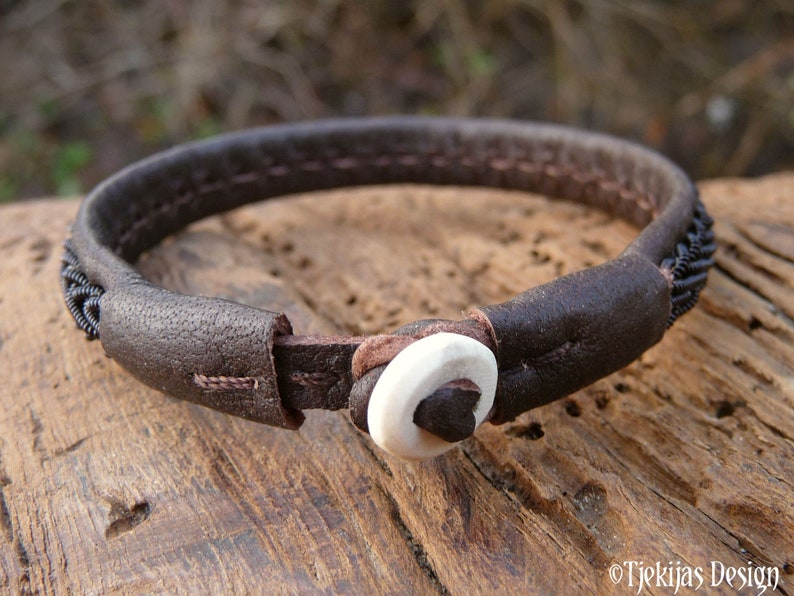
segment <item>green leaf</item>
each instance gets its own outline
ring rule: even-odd
[[[78,173],[93,159],[93,151],[90,145],[83,141],[75,141],[62,145],[56,152],[52,173],[53,181],[58,193],[63,196],[82,193]]]

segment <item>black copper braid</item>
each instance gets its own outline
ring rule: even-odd
[[[670,271],[672,275],[671,312],[667,325],[668,328],[673,325],[677,318],[692,308],[698,300],[699,294],[706,283],[708,271],[714,264],[713,255],[716,249],[714,233],[712,229],[713,220],[708,214],[699,198],[696,203],[693,221],[685,240],[677,244],[675,248],[675,255],[667,258],[661,263],[661,268],[666,271]]]
[[[99,339],[99,307],[100,299],[105,290],[101,287],[90,283],[87,277],[80,267],[79,260],[74,250],[71,240],[65,240],[64,245],[64,250],[61,261],[61,268],[60,272],[62,288],[66,305],[73,317],[78,327],[84,331],[89,339]]]

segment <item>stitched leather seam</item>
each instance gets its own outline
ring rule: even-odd
[[[193,378],[194,383],[199,387],[206,390],[213,391],[246,390],[254,391],[259,389],[259,379],[252,377],[216,376],[209,376],[198,373],[194,373]]]
[[[198,373],[194,373],[193,378],[194,383],[200,388],[211,391],[245,390],[254,391],[259,390],[259,378],[247,376],[231,376],[223,375],[211,376]],[[314,386],[328,388],[338,383],[341,379],[341,375],[333,373],[313,372],[309,373],[299,372],[291,375],[290,379],[293,383],[304,386]]]
[[[555,363],[564,362],[568,354],[573,350],[581,346],[581,340],[567,340],[555,348],[537,356],[528,359],[524,359],[509,368],[500,368],[499,372],[506,377],[523,374],[528,370],[535,370],[539,375],[542,371],[553,367]]]
[[[121,233],[113,249],[117,255],[136,239],[141,229],[145,229],[154,220],[170,211],[179,211],[198,196],[238,185],[250,184],[268,177],[276,178],[292,175],[298,171],[321,172],[329,170],[350,171],[365,170],[371,168],[387,168],[391,166],[416,167],[427,165],[445,170],[452,164],[469,168],[485,168],[490,171],[502,173],[517,172],[540,175],[559,184],[566,181],[572,181],[582,186],[593,184],[603,193],[613,193],[620,202],[634,205],[653,219],[658,213],[659,204],[656,196],[643,194],[628,188],[613,180],[597,174],[555,164],[544,164],[525,159],[492,158],[487,161],[480,161],[467,157],[455,158],[438,154],[405,154],[335,157],[325,160],[312,159],[293,164],[282,164],[270,165],[261,171],[241,172],[228,177],[200,183],[196,189],[183,191],[175,200],[161,202],[145,213],[135,217],[129,227]],[[609,197],[603,197],[603,201],[609,201]]]
[[[329,388],[338,383],[341,379],[341,375],[331,372],[298,372],[290,375],[290,382],[306,387],[314,386],[324,388]]]
[[[520,367],[523,368],[539,368],[548,366],[565,359],[566,355],[577,346],[581,344],[581,340],[566,340],[565,342],[549,351],[532,358],[522,361]]]

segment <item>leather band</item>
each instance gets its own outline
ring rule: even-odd
[[[526,410],[560,398],[624,366],[660,340],[667,327],[694,304],[711,265],[714,245],[711,223],[688,176],[667,159],[643,147],[606,136],[551,125],[506,121],[401,117],[326,121],[262,128],[177,147],[126,168],[96,188],[81,205],[64,258],[62,277],[67,304],[79,326],[100,340],[108,355],[146,384],[171,395],[249,419],[293,429],[303,421],[302,409],[350,407],[358,426],[366,428],[361,412],[378,374],[403,344],[440,330],[468,335],[486,344],[496,355],[500,378],[491,422],[502,423]],[[464,321],[421,322],[407,326],[391,339],[295,336],[285,316],[214,298],[187,296],[165,290],[143,279],[131,265],[142,252],[195,220],[258,200],[321,189],[402,182],[495,187],[524,190],[585,203],[617,215],[644,229],[617,259],[529,290],[502,304],[480,307]]]

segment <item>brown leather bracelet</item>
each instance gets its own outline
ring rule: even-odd
[[[454,347],[438,347],[458,364],[441,364],[449,377],[429,375],[441,384],[418,401],[410,420],[393,421],[402,428],[415,427],[418,439],[450,445],[472,433],[480,419],[502,424],[525,411],[567,395],[627,365],[660,340],[666,328],[695,304],[716,250],[710,221],[689,178],[669,160],[643,147],[603,135],[551,125],[507,121],[398,117],[325,121],[254,129],[174,148],[126,168],[97,187],[83,202],[64,253],[61,279],[66,302],[79,327],[91,338],[99,338],[107,354],[143,382],[168,394],[255,421],[295,429],[303,422],[302,409],[350,409],[355,425],[366,431],[373,415],[372,393],[414,381],[410,363],[409,351],[418,353],[448,339]],[[644,229],[618,258],[526,291],[504,303],[475,309],[462,321],[431,320],[412,323],[389,335],[370,337],[315,337],[294,335],[286,316],[220,299],[183,295],[165,290],[142,278],[131,265],[141,253],[195,220],[248,203],[273,197],[329,188],[404,182],[517,189],[582,202],[623,218]],[[493,353],[495,394],[483,414],[483,381],[473,382],[460,358],[484,364]],[[384,413],[377,426],[389,426],[392,414]]]

